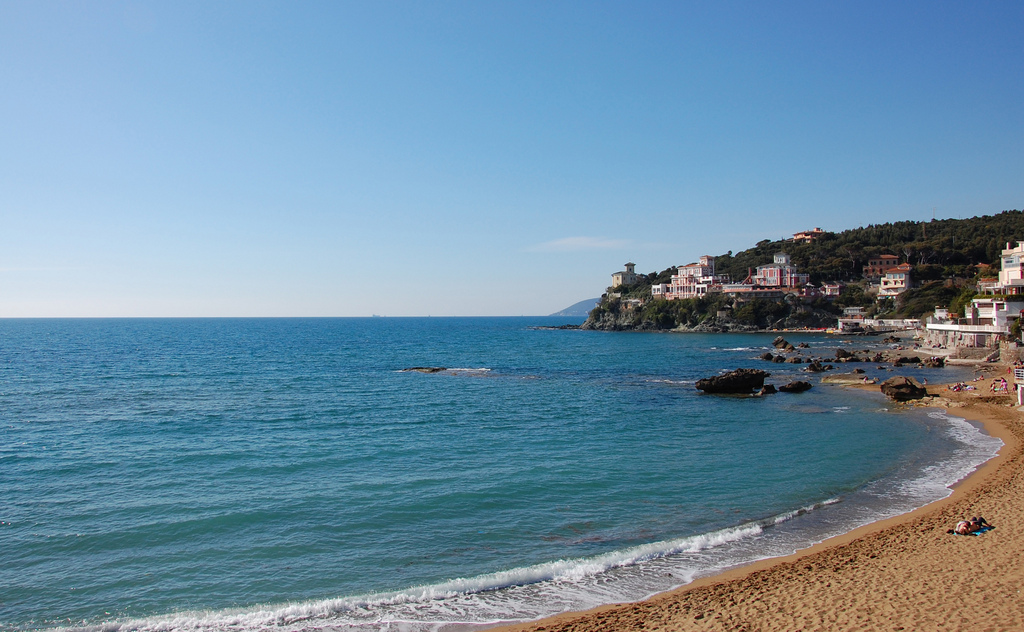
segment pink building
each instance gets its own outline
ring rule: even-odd
[[[797,268],[791,264],[789,255],[784,253],[777,253],[774,257],[774,262],[770,264],[759,266],[753,280],[754,285],[763,288],[803,288],[809,281],[809,274],[797,273]]]
[[[678,267],[676,274],[671,277],[671,282],[666,289],[659,289],[659,294],[663,294],[666,299],[670,300],[694,298],[705,296],[716,287],[729,280],[726,275],[715,275],[715,257],[707,255],[703,255],[698,262]]]

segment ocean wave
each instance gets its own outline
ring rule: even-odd
[[[840,502],[836,497],[766,518],[706,533],[636,546],[587,558],[566,559],[392,592],[252,608],[181,612],[169,615],[108,622],[100,624],[54,628],[54,632],[155,632],[243,630],[274,628],[291,632],[316,628],[358,630],[368,625],[409,624],[414,629],[425,623],[457,623],[481,625],[501,621],[523,621],[554,613],[523,607],[519,599],[501,600],[501,589],[522,588],[547,585],[562,591],[584,583],[601,584],[600,576],[615,570],[641,566],[646,563],[684,554],[695,554],[755,538],[766,530],[816,510]],[[693,573],[675,571],[676,585],[692,582]],[[472,599],[482,594],[495,599],[487,605]],[[605,591],[601,600],[620,598]],[[451,601],[471,599],[456,606]]]
[[[962,480],[974,472],[982,464],[994,457],[1003,445],[1002,440],[985,433],[963,418],[952,415],[944,411],[934,411],[927,413],[930,418],[946,421],[945,434],[961,445],[954,458],[924,467],[924,476],[904,481],[897,488],[898,492],[914,497],[944,497],[951,493],[951,486]]]

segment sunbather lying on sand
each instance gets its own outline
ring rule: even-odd
[[[968,521],[966,520],[958,522],[954,528],[947,531],[947,533],[959,535],[968,535],[977,532],[994,528],[982,517],[973,517]]]

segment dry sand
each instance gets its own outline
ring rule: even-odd
[[[932,630],[1024,630],[1024,436],[1024,415],[1011,406],[1011,398],[978,391],[955,393],[931,386],[930,393],[949,398],[953,414],[982,422],[989,433],[1005,441],[1001,453],[956,487],[952,496],[899,517],[866,526],[787,557],[767,560],[697,582],[639,603],[612,605],[580,613],[569,613],[531,623],[501,628],[507,632],[543,631],[704,630],[727,631],[891,630],[925,631]],[[959,519],[982,515],[997,528],[979,536],[954,536],[946,533]],[[978,386],[988,388],[989,379]]]

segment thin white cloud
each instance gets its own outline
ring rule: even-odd
[[[543,252],[570,252],[604,250],[615,250],[622,249],[632,246],[633,242],[629,240],[611,239],[599,237],[576,236],[557,239],[532,246],[529,250]]]

